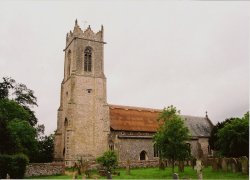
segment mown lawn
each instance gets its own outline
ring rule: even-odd
[[[126,170],[124,169],[120,169],[116,172],[120,172],[120,176],[112,176],[113,179],[172,179],[172,172],[171,168],[167,168],[164,170],[159,170],[159,168],[142,168],[138,169],[131,169],[131,173],[130,175],[126,175]],[[203,169],[203,179],[247,179],[250,177],[247,175],[242,175],[241,173],[223,172],[222,171],[216,172],[212,172],[211,166],[207,168]],[[197,179],[196,171],[194,170],[190,167],[185,167],[185,169],[183,173],[178,173],[180,179],[189,179],[189,178],[193,179]],[[62,175],[59,175],[55,176],[46,176],[32,177],[28,179],[72,179],[72,176]],[[96,178],[101,179],[106,179],[106,177],[100,177],[95,170],[91,174],[91,178],[96,179]],[[82,176],[78,176],[78,179],[82,179]]]

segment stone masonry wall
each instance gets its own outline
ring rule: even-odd
[[[25,177],[35,176],[52,175],[60,174],[64,174],[64,170],[65,168],[64,163],[32,163],[28,165],[27,164],[26,170]]]

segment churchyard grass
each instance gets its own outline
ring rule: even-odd
[[[130,175],[126,175],[126,169],[120,169],[115,171],[120,172],[120,176],[113,176],[113,179],[172,179],[172,170],[171,168],[167,168],[164,170],[159,170],[159,168],[140,168],[136,169],[131,169],[130,173],[132,173]],[[203,169],[203,179],[247,179],[250,177],[247,175],[242,175],[242,173],[224,172],[220,171],[216,172],[213,172],[211,167],[209,167]],[[185,167],[184,172],[180,173],[179,174],[178,169],[176,166],[176,171],[179,175],[179,178],[182,179],[186,178],[197,179],[196,171],[194,170],[190,167]],[[47,176],[31,177],[28,179],[72,179],[72,176],[62,175],[56,175],[54,176]],[[95,178],[102,179],[106,179],[106,177],[102,177],[98,176],[96,170],[91,173],[93,179]],[[82,179],[82,176],[78,176],[78,179]]]

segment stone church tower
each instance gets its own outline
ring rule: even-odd
[[[64,66],[64,77],[61,86],[61,91],[60,106],[58,110],[57,130],[55,136],[55,160],[61,161],[65,161],[66,166],[72,166],[74,161],[81,158],[95,158],[108,149],[108,136],[110,132],[109,112],[109,108],[106,97],[106,78],[104,74],[104,64],[103,60],[104,46],[105,42],[103,40],[103,25],[99,32],[95,33],[91,30],[90,26],[83,32],[79,26],[76,19],[73,32],[69,32],[66,37],[66,42]]]

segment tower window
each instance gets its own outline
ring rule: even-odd
[[[84,52],[84,71],[87,72],[91,72],[92,70],[92,51],[91,47],[87,47]]]
[[[71,73],[71,50],[69,50],[67,56],[68,60],[67,71],[67,76],[69,77]]]
[[[65,118],[64,125],[66,128],[68,125],[68,120],[69,119]]]

